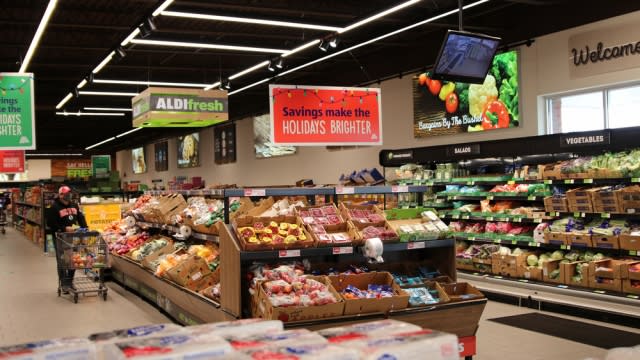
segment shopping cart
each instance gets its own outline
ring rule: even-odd
[[[99,232],[93,231],[91,232],[82,232],[56,233],[56,257],[59,275],[60,273],[58,284],[58,296],[62,295],[63,291],[68,291],[73,298],[74,303],[78,303],[78,298],[80,294],[84,295],[90,293],[95,293],[106,301],[107,297],[107,289],[104,283],[104,270],[107,266],[108,262],[108,248],[106,243]]]

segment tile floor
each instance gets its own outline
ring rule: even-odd
[[[55,258],[43,255],[42,250],[13,229],[7,228],[7,233],[0,236],[0,346],[36,340],[65,336],[85,336],[92,333],[153,323],[164,323],[172,321],[154,307],[113,283],[108,284],[109,291],[107,301],[94,297],[81,297],[78,304],[74,304],[68,297],[58,297],[56,292],[57,286]],[[591,358],[602,359],[607,350],[503,325],[486,320],[491,318],[526,313],[534,310],[490,301],[484,311],[477,336],[478,346],[476,360],[530,359],[560,359],[567,360]],[[639,333],[640,330],[589,321],[601,325]]]

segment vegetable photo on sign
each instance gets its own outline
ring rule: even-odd
[[[482,84],[470,84],[459,82],[445,81],[432,79],[429,72],[419,74],[413,81],[414,121],[414,137],[418,138],[441,135],[447,135],[517,127],[520,125],[519,110],[518,57],[516,50],[495,55],[488,73]]]

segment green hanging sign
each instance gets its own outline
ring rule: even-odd
[[[0,149],[7,150],[31,150],[36,148],[35,137],[35,113],[33,83],[33,73],[0,73]]]
[[[108,178],[110,173],[111,165],[111,155],[93,155],[92,158],[92,174],[94,178]]]

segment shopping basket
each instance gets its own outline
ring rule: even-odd
[[[106,301],[107,295],[107,289],[104,283],[104,270],[108,265],[108,247],[100,233],[96,231],[82,232],[74,232],[56,233],[56,257],[59,276],[58,285],[58,297],[66,290],[72,296],[74,303],[78,302],[79,295],[85,295],[89,293],[95,293]]]

